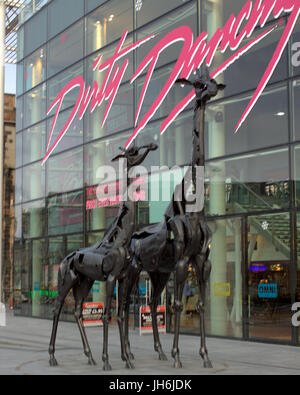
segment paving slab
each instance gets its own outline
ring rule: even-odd
[[[76,324],[69,322],[59,322],[56,346],[56,357],[59,365],[55,367],[49,367],[49,361],[48,348],[52,325],[51,320],[15,316],[9,312],[6,321],[6,327],[0,327],[0,375],[93,375],[138,376],[153,375],[158,377],[165,376],[233,375],[300,375],[300,347],[215,338],[209,337],[207,343],[210,358],[213,364],[213,369],[205,369],[199,354],[200,339],[196,336],[180,335],[180,347],[183,369],[174,369],[171,354],[173,339],[173,334],[161,334],[161,341],[168,360],[161,362],[153,348],[153,338],[151,334],[140,336],[138,330],[131,329],[130,334],[132,349],[135,356],[135,370],[126,369],[125,363],[121,360],[119,334],[117,326],[112,324],[109,329],[109,351],[110,361],[113,369],[110,373],[102,371],[102,349],[103,327],[95,327],[86,329],[90,345],[97,365],[93,366],[88,365],[87,359],[83,353],[80,335]]]

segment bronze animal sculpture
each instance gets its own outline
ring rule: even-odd
[[[196,94],[194,113],[193,144],[191,165],[183,178],[182,183],[176,186],[172,199],[165,212],[163,220],[158,224],[148,226],[132,235],[131,248],[133,252],[133,258],[129,273],[128,288],[124,298],[125,345],[128,355],[133,358],[128,337],[129,299],[132,288],[142,270],[147,271],[151,280],[153,290],[150,304],[152,319],[154,342],[154,349],[158,352],[160,360],[167,360],[161,345],[157,324],[157,309],[159,297],[167,283],[171,273],[175,273],[174,301],[175,321],[175,329],[172,353],[175,368],[182,367],[178,349],[180,314],[183,308],[182,300],[184,284],[186,280],[190,263],[195,268],[199,290],[199,299],[196,308],[200,315],[200,327],[201,341],[200,354],[204,362],[204,367],[212,367],[207,351],[205,339],[204,311],[205,291],[206,284],[210,276],[211,264],[208,258],[210,250],[211,233],[204,217],[204,210],[203,205],[194,211],[189,212],[188,207],[191,203],[185,199],[184,191],[190,186],[196,191],[197,179],[196,181],[197,166],[204,166],[205,161],[204,154],[204,120],[206,103],[220,91],[226,87],[221,84],[217,84],[215,80],[210,78],[207,68],[202,76],[198,69],[194,78],[189,81],[185,79],[178,79],[177,83],[194,87]],[[184,200],[180,201],[176,198],[180,192]]]
[[[111,313],[111,303],[115,285],[118,279],[119,284],[118,291],[121,299],[131,260],[130,245],[131,237],[134,230],[135,202],[127,198],[127,193],[120,205],[118,214],[100,242],[90,247],[77,250],[68,255],[61,263],[58,275],[58,295],[54,312],[52,332],[49,346],[50,366],[57,366],[57,361],[55,357],[55,343],[59,318],[67,294],[72,288],[75,301],[75,317],[82,339],[84,352],[88,359],[89,364],[95,364],[82,321],[83,302],[88,295],[94,281],[106,281],[106,302],[103,317],[103,350],[102,359],[104,363],[103,370],[111,370],[108,353],[108,326]],[[127,169],[126,184],[128,188],[133,181],[129,177],[130,169],[141,164],[149,152],[157,149],[157,145],[151,144],[143,147],[134,147],[120,154],[111,161],[126,159]],[[121,344],[121,357],[126,363],[126,368],[134,368],[124,346],[124,341],[122,317],[123,318],[122,305],[120,305],[118,313],[118,320]],[[144,148],[145,152],[139,153]]]

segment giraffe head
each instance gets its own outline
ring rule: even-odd
[[[132,147],[126,150],[121,147],[119,148],[122,152],[122,153],[113,158],[111,162],[116,161],[120,159],[126,159],[127,161],[127,168],[140,165],[144,160],[150,151],[154,151],[159,147],[155,144],[151,143],[151,144],[139,147],[135,146]],[[140,153],[141,150],[146,150],[142,153]]]
[[[196,70],[193,77],[189,80],[182,78],[176,80],[176,83],[183,85],[193,86],[195,90],[196,98],[196,108],[201,107],[207,103],[211,98],[216,96],[220,90],[224,90],[226,86],[223,84],[218,84],[215,79],[211,78],[207,67],[206,66],[202,74],[199,69]]]

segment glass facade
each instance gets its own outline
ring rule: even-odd
[[[51,318],[54,299],[57,293],[57,274],[60,263],[67,253],[99,241],[116,214],[118,206],[97,207],[93,205],[100,180],[97,175],[98,166],[107,165],[129,138],[135,126],[135,116],[147,69],[131,84],[130,79],[145,56],[167,33],[183,25],[189,26],[196,38],[204,29],[210,38],[218,28],[223,27],[232,13],[239,14],[245,0],[143,0],[140,8],[135,0],[54,0],[40,2],[40,10],[26,9],[22,15],[22,23],[18,31],[16,168],[14,270],[15,310],[17,314]],[[298,108],[300,97],[300,68],[292,64],[293,44],[300,40],[300,26],[299,22],[265,90],[237,134],[234,129],[251,98],[274,52],[289,16],[284,14],[277,29],[253,47],[218,77],[218,81],[226,84],[227,88],[208,104],[206,116],[205,146],[206,154],[205,192],[205,211],[212,234],[211,252],[212,272],[207,290],[206,307],[207,334],[211,335],[299,344],[298,336],[291,323],[291,304],[299,299],[300,185],[300,114]],[[124,30],[128,30],[125,47],[153,33],[160,34],[128,55],[129,63],[105,125],[101,126],[107,101],[90,113],[89,108],[80,120],[78,115],[43,167],[41,161],[46,152],[49,139],[53,142],[70,116],[79,92],[73,89],[65,98],[52,137],[50,134],[55,112],[46,113],[62,88],[73,78],[82,75],[88,85],[95,80],[101,87],[104,75],[93,70],[94,61],[102,54],[101,64],[113,55]],[[159,109],[136,139],[138,145],[155,141],[160,148],[144,161],[145,166],[183,166],[189,164],[191,155],[192,103],[181,113],[161,136],[160,129],[163,120],[188,92],[175,85],[169,92]],[[182,42],[176,42],[161,53],[145,96],[139,119],[145,115],[168,79],[182,48]],[[181,332],[199,333],[199,316],[195,310],[198,294],[194,272],[189,272],[190,293],[185,295],[181,326]],[[160,221],[168,201],[148,201],[137,202],[137,227]],[[165,189],[164,173],[148,177],[149,191]],[[102,301],[104,297],[103,285],[96,283],[89,297],[92,301]],[[67,298],[63,319],[73,320],[73,298]],[[229,57],[228,52],[217,51],[212,64],[212,70]],[[169,308],[169,330],[173,330],[173,314]],[[173,299],[172,277],[166,291]],[[262,32],[258,27],[253,33],[253,39]],[[176,182],[170,182],[169,198]],[[271,14],[266,26],[274,24]],[[269,284],[274,294],[265,292]],[[140,292],[143,297],[145,290],[141,285]],[[115,64],[122,66],[124,58]]]

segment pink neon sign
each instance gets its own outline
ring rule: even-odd
[[[244,38],[250,38],[256,26],[263,28],[272,12],[275,19],[278,19],[283,12],[290,13],[286,26],[264,74],[261,79],[253,96],[235,128],[236,133],[255,105],[273,74],[292,33],[300,13],[300,0],[248,0],[243,7],[237,17],[233,14],[231,15],[223,28],[218,28],[212,38],[207,43],[208,33],[203,31],[194,41],[192,30],[189,26],[182,26],[170,32],[158,42],[143,60],[129,82],[132,83],[148,68],[139,100],[135,120],[135,129],[125,145],[127,149],[137,136],[145,127],[162,104],[177,78],[186,78],[204,63],[209,67],[218,48],[224,53],[228,49],[234,52],[230,57],[211,73],[212,79],[217,77],[254,46],[274,31],[280,22],[262,31],[259,35],[248,42],[243,47],[239,48]],[[67,131],[76,116],[81,120],[90,105],[91,113],[104,102],[108,101],[103,118],[101,127],[103,127],[106,121],[129,63],[128,57],[120,67],[115,63],[157,35],[153,34],[123,49],[122,48],[128,34],[125,30],[113,56],[100,65],[102,57],[101,53],[93,65],[93,71],[106,72],[101,88],[95,80],[92,86],[86,86],[83,76],[74,77],[60,92],[47,111],[47,116],[56,106],[56,111],[49,136],[46,154],[41,163],[44,164]],[[165,49],[178,42],[182,42],[183,46],[175,65],[165,85],[146,113],[139,122],[139,117],[147,90],[160,55]],[[50,147],[50,144],[56,122],[65,96],[74,88],[79,88],[78,97],[71,114],[58,136]],[[168,127],[195,97],[194,90],[173,108],[167,118],[161,124],[161,135],[165,132]]]

